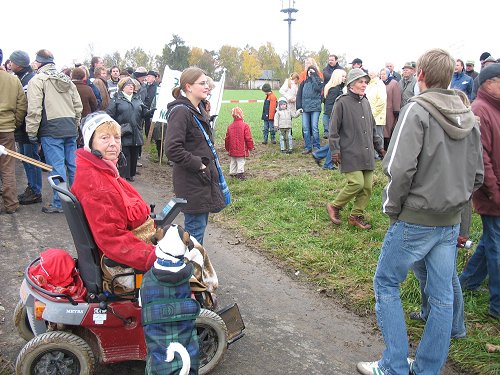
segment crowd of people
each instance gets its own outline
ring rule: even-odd
[[[384,69],[367,72],[359,58],[354,59],[348,72],[337,63],[337,56],[331,55],[327,66],[321,71],[312,57],[306,60],[304,72],[291,74],[280,89],[281,98],[277,100],[267,84],[262,88],[266,95],[263,110],[263,144],[267,144],[267,133],[279,128],[276,115],[288,102],[302,117],[303,155],[311,154],[318,166],[325,158],[324,169],[339,168],[347,181],[333,202],[326,205],[332,224],[342,224],[341,210],[353,199],[348,224],[364,230],[372,228],[365,218],[365,210],[370,200],[375,159],[383,159],[383,167],[389,181],[383,193],[383,210],[391,219],[383,245],[374,279],[377,319],[387,347],[379,361],[358,363],[357,368],[361,374],[438,374],[446,361],[450,340],[463,338],[467,336],[462,289],[477,290],[487,277],[490,296],[488,317],[500,319],[500,173],[500,63],[487,52],[480,55],[481,72],[474,71],[474,62],[453,58],[445,50],[435,49],[427,52],[417,60],[404,63],[400,76],[389,61]],[[410,313],[410,318],[425,322],[425,329],[414,359],[409,358],[407,334],[400,298],[400,286],[410,270],[414,272],[421,286],[422,302],[421,311]],[[483,223],[483,232],[476,250],[461,274],[457,274],[456,262],[457,250],[468,241],[473,204]],[[288,141],[279,145],[282,152],[291,152],[292,138],[288,139],[289,133],[281,133],[280,138]],[[330,141],[321,147],[319,122],[323,104],[323,137]],[[270,139],[275,143],[273,132]],[[290,112],[286,119],[292,120]]]
[[[383,192],[383,211],[390,219],[373,282],[378,323],[387,348],[377,362],[359,362],[356,369],[363,374],[438,374],[446,361],[450,339],[466,337],[462,289],[476,289],[489,276],[490,303],[488,313],[494,320],[500,317],[500,65],[488,52],[480,55],[481,71],[476,73],[473,61],[463,62],[442,49],[434,49],[403,65],[401,76],[389,61],[383,69],[366,71],[360,58],[353,59],[349,71],[339,65],[337,55],[330,55],[327,66],[321,70],[314,59],[307,58],[302,73],[292,73],[280,89],[279,100],[267,83],[262,88],[266,96],[262,111],[263,144],[277,143],[277,131],[281,151],[287,155],[293,151],[292,118],[302,115],[303,155],[310,155],[319,166],[324,158],[323,169],[339,169],[346,182],[334,200],[326,206],[331,223],[342,224],[341,210],[354,200],[347,224],[363,230],[372,228],[364,216],[372,193],[374,162],[380,158],[389,181]],[[151,232],[152,226],[148,207],[130,183],[138,173],[144,136],[149,134],[160,74],[141,67],[128,70],[104,67],[102,58],[94,57],[88,70],[83,64],[62,72],[55,69],[53,53],[43,48],[37,52],[33,63],[25,51],[14,51],[0,73],[0,144],[13,151],[17,142],[21,153],[36,160],[44,159],[70,185],[82,204],[97,243],[110,243],[110,235],[133,244],[126,254],[117,248],[106,254],[115,261],[146,271],[154,260],[154,246],[138,237],[139,232]],[[200,68],[190,67],[181,72],[180,85],[171,92],[175,100],[168,104],[168,125],[165,137],[165,152],[173,167],[174,193],[188,201],[184,211],[184,228],[202,244],[209,214],[221,211],[231,199],[214,144],[207,101],[213,82]],[[42,182],[40,168],[24,163],[28,185],[23,193],[17,196],[13,157],[0,156],[2,196],[6,213],[13,214],[22,205],[40,203]],[[426,326],[414,359],[410,359],[404,315],[400,299],[400,286],[410,270],[414,271],[422,287],[422,308],[413,318],[425,321]],[[230,176],[245,180],[245,159],[255,146],[241,107],[231,111],[233,121],[228,127],[224,144],[230,156]],[[467,240],[471,200],[483,223],[483,234],[475,252],[459,277],[456,268],[457,249]],[[54,192],[51,202],[42,208],[43,213],[61,213],[59,197]],[[106,204],[119,209],[100,210],[104,215],[87,214]],[[321,146],[319,119],[323,111],[323,138],[329,141]],[[118,225],[124,236],[106,229],[110,225]]]
[[[159,74],[141,67],[120,70],[117,66],[105,67],[101,57],[92,57],[90,69],[78,62],[72,69],[68,68],[58,71],[55,66],[54,57],[50,51],[43,49],[36,52],[33,62],[26,51],[18,50],[12,52],[2,69],[2,74],[14,85],[12,78],[16,78],[24,93],[13,108],[5,108],[4,111],[16,113],[15,122],[11,121],[2,131],[2,135],[9,138],[2,141],[3,145],[14,151],[14,142],[18,142],[18,150],[24,155],[39,161],[42,159],[54,168],[51,173],[59,175],[71,185],[76,171],[76,150],[84,146],[82,133],[79,126],[83,118],[98,111],[105,111],[120,124],[122,131],[122,160],[119,164],[120,176],[132,182],[137,172],[142,146],[144,142],[143,132],[148,134],[155,103],[156,94],[160,81]],[[27,185],[23,193],[17,195],[13,158],[1,158],[10,160],[2,168],[2,193],[6,213],[14,213],[19,209],[19,205],[37,204],[42,202],[42,177],[40,168],[23,161],[27,181]],[[43,213],[62,213],[62,208],[58,197],[55,192],[50,203],[42,207]],[[6,98],[13,97],[14,91],[6,86],[1,95]]]

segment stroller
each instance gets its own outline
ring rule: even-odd
[[[67,187],[61,176],[50,176],[49,184],[59,194],[77,253],[76,266],[87,292],[85,297],[75,297],[68,294],[54,293],[43,289],[31,279],[28,270],[40,262],[40,256],[28,264],[20,290],[20,299],[14,311],[14,323],[21,337],[28,341],[18,355],[16,362],[16,374],[22,375],[51,374],[80,375],[93,374],[97,364],[106,364],[137,360],[146,361],[147,352],[141,320],[141,310],[138,299],[142,276],[138,271],[113,277],[110,294],[103,289],[100,255],[79,202]],[[229,345],[244,336],[245,326],[236,303],[215,311],[214,297],[208,291],[194,292],[194,296],[201,306],[201,311],[196,320],[196,326],[200,350],[200,363],[199,374],[207,374],[221,361]],[[180,198],[172,198],[158,215],[151,213],[157,227],[172,223],[186,201]],[[133,275],[136,287],[134,291],[125,293],[113,293],[113,285],[115,278]]]

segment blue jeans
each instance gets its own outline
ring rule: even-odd
[[[54,169],[50,172],[49,176],[59,175],[71,186],[73,182],[76,169],[75,159],[76,145],[76,137],[57,138],[47,137],[41,137],[41,142],[46,161]],[[56,192],[54,191],[51,205],[58,208],[62,208],[60,200]]]
[[[488,274],[489,278],[489,284],[490,302],[489,313],[496,317],[500,317],[500,217],[494,216],[481,215],[483,227],[483,233],[475,252],[469,260],[459,278],[463,289],[467,289],[474,290],[479,288]]]
[[[314,152],[312,153],[313,157],[320,160],[325,159],[325,161],[322,168],[325,169],[336,169],[332,161],[332,156],[330,147],[329,143],[328,143],[323,146],[322,146]]]
[[[451,338],[462,338],[466,336],[466,329],[464,319],[464,303],[462,291],[456,270],[456,256],[455,259],[455,267],[452,280],[453,294],[453,318],[451,334]],[[420,284],[422,300],[421,309],[421,315],[424,320],[427,320],[430,307],[428,301],[428,296],[426,292],[427,271],[424,259],[420,260],[412,266],[413,271]]]
[[[271,141],[274,142],[275,140],[275,136],[274,121],[264,120],[263,127],[263,141],[267,143],[268,141],[268,137],[269,131],[271,134]]]
[[[305,150],[311,151],[313,147],[317,149],[320,148],[320,144],[319,131],[318,127],[319,117],[321,112],[302,112],[302,128],[304,139],[304,146]]]
[[[385,236],[374,279],[374,288],[376,303],[375,307],[379,326],[382,332],[386,347],[379,362],[379,366],[385,374],[409,374],[408,355],[408,338],[400,295],[400,284],[406,279],[408,271],[415,262],[424,260],[427,270],[426,292],[430,308],[423,334],[417,349],[414,365],[415,372],[419,374],[439,374],[446,360],[450,342],[453,314],[453,294],[452,281],[455,263],[456,243],[458,237],[459,225],[440,227],[433,227],[398,221],[390,225]]]
[[[323,113],[322,121],[324,130],[323,134],[325,135],[323,136],[328,136],[329,132],[329,127],[330,115],[325,113]]]
[[[37,194],[41,194],[42,184],[42,173],[41,168],[35,166],[29,163],[23,162],[23,164],[27,178],[28,186]],[[39,161],[41,160],[38,150],[39,144],[24,143],[20,143],[20,152],[24,155]]]
[[[208,219],[209,213],[194,214],[190,214],[184,213],[184,229],[190,233],[190,235],[197,239],[200,244],[203,244],[204,233],[208,223]]]

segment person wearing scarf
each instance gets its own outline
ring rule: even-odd
[[[153,264],[156,259],[155,246],[144,240],[154,234],[154,224],[150,216],[150,208],[137,191],[124,179],[120,177],[117,166],[121,163],[124,157],[121,151],[121,126],[103,111],[90,114],[83,120],[82,133],[84,140],[84,147],[76,151],[76,174],[71,190],[80,202],[97,246],[104,255],[114,261],[146,272]]]

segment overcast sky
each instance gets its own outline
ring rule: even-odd
[[[256,48],[270,41],[280,55],[288,52],[288,23],[282,20],[288,16],[281,12],[282,6],[288,9],[288,0],[230,0],[132,1],[86,0],[82,2],[25,0],[20,6],[14,1],[2,7],[2,35],[0,42],[5,61],[13,50],[20,49],[28,52],[33,61],[37,49],[45,48],[53,52],[58,67],[71,64],[75,60],[89,59],[91,54],[102,56],[117,50],[121,53],[134,47],[141,47],[147,52],[159,54],[175,33],[185,41],[187,46],[216,50],[225,44],[242,48],[248,44]],[[310,51],[318,51],[323,44],[330,52],[346,56],[348,62],[357,57],[362,59],[366,68],[377,69],[383,67],[386,60],[394,62],[397,69],[401,69],[405,61],[415,60],[426,50],[437,47],[449,50],[455,58],[476,60],[476,70],[479,70],[479,55],[486,50],[496,58],[500,57],[498,38],[498,18],[494,0],[469,1],[465,7],[455,0],[423,0],[411,2],[391,0],[379,1],[375,0],[341,1],[319,0],[295,0],[295,19],[292,25],[292,45],[299,44]]]

